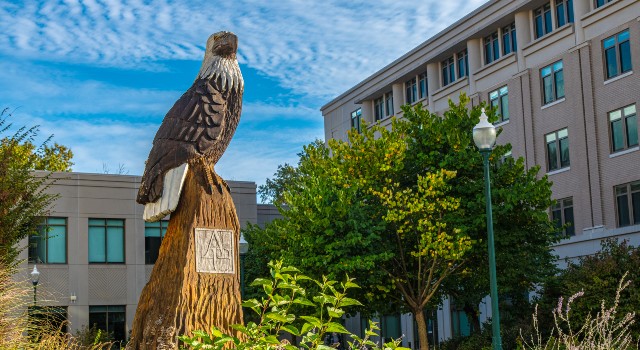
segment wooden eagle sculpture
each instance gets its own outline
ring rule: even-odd
[[[157,221],[173,211],[177,207],[184,180],[189,167],[200,161],[215,164],[223,154],[236,130],[240,117],[244,83],[236,57],[238,41],[237,36],[230,32],[223,31],[211,35],[207,42],[205,54],[199,73],[191,87],[175,103],[165,116],[161,125],[156,134],[146,165],[137,197],[137,202],[145,206],[144,217],[145,221]],[[210,186],[219,185],[208,173]]]

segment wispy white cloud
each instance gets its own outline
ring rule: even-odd
[[[23,106],[19,115],[30,125],[41,123],[43,134],[55,134],[55,140],[72,148],[75,154],[76,171],[101,172],[105,163],[113,170],[121,163],[132,174],[140,174],[154,135],[162,117],[183,91],[164,90],[126,86],[98,77],[87,80],[61,68],[43,65],[57,62],[80,67],[110,67],[150,71],[165,71],[164,60],[201,60],[207,36],[216,31],[230,30],[238,34],[240,40],[239,61],[279,85],[273,89],[279,92],[293,91],[296,97],[284,96],[262,101],[245,101],[241,123],[234,139],[219,164],[218,169],[224,178],[255,181],[260,184],[274,173],[279,163],[295,163],[302,146],[323,135],[319,106],[360,81],[444,28],[485,1],[477,0],[403,2],[395,0],[381,0],[376,2],[331,0],[317,1],[284,0],[280,1],[248,0],[225,1],[155,0],[52,0],[39,2],[28,0],[0,0],[0,87],[2,103],[12,107]]]
[[[5,54],[125,67],[146,68],[149,62],[166,59],[200,59],[207,36],[215,31],[229,28],[240,36],[240,60],[245,64],[279,80],[283,87],[312,96],[325,99],[340,93],[415,46],[481,4],[486,0],[404,2],[392,0],[377,1],[375,5],[365,1],[347,2],[339,0],[317,1],[271,1],[247,0],[228,2],[193,1],[85,0],[49,1],[41,4],[25,0],[16,2],[0,2],[0,52]]]

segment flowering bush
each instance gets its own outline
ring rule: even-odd
[[[605,299],[601,301],[600,311],[593,317],[590,313],[583,323],[577,327],[571,323],[571,307],[576,300],[584,295],[582,291],[571,296],[565,304],[561,296],[556,307],[553,311],[554,325],[551,335],[546,342],[543,342],[538,323],[537,306],[533,318],[536,335],[531,337],[529,341],[523,343],[523,349],[541,350],[612,350],[638,349],[637,343],[634,342],[629,328],[635,323],[635,312],[628,312],[622,315],[618,315],[618,308],[620,300],[620,295],[629,285],[632,281],[626,279],[626,273],[619,283],[613,305],[606,307]]]

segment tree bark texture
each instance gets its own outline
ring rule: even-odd
[[[427,327],[426,319],[424,314],[424,310],[420,309],[421,310],[412,310],[415,317],[417,325],[419,342],[420,342],[420,350],[428,350],[429,348],[428,338]]]
[[[197,161],[190,165],[184,184],[179,204],[171,216],[167,232],[161,246],[158,259],[151,274],[150,279],[142,291],[133,323],[131,338],[127,346],[128,350],[177,349],[179,344],[178,335],[191,335],[192,330],[201,330],[209,332],[212,326],[216,326],[228,334],[238,335],[229,325],[243,323],[239,279],[239,255],[238,247],[240,227],[235,208],[227,184],[213,171],[213,165],[208,162]],[[196,245],[195,228],[223,229],[233,231],[233,252],[232,261],[235,273],[204,273],[196,271]],[[214,180],[215,185],[210,186],[210,179]]]

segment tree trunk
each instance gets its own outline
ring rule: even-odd
[[[158,259],[154,267],[149,281],[142,291],[133,323],[131,339],[127,346],[128,350],[178,349],[178,335],[191,335],[192,330],[203,330],[209,332],[214,325],[228,334],[238,335],[229,325],[242,323],[242,313],[239,282],[239,223],[234,205],[226,183],[214,172],[211,164],[196,163],[190,164],[178,206],[171,216],[166,235],[161,246]],[[207,169],[213,177],[217,185],[209,186]]]
[[[413,313],[416,320],[418,330],[418,334],[420,345],[420,350],[428,350],[429,348],[428,338],[427,325],[423,310],[421,309],[419,310],[413,310]]]

